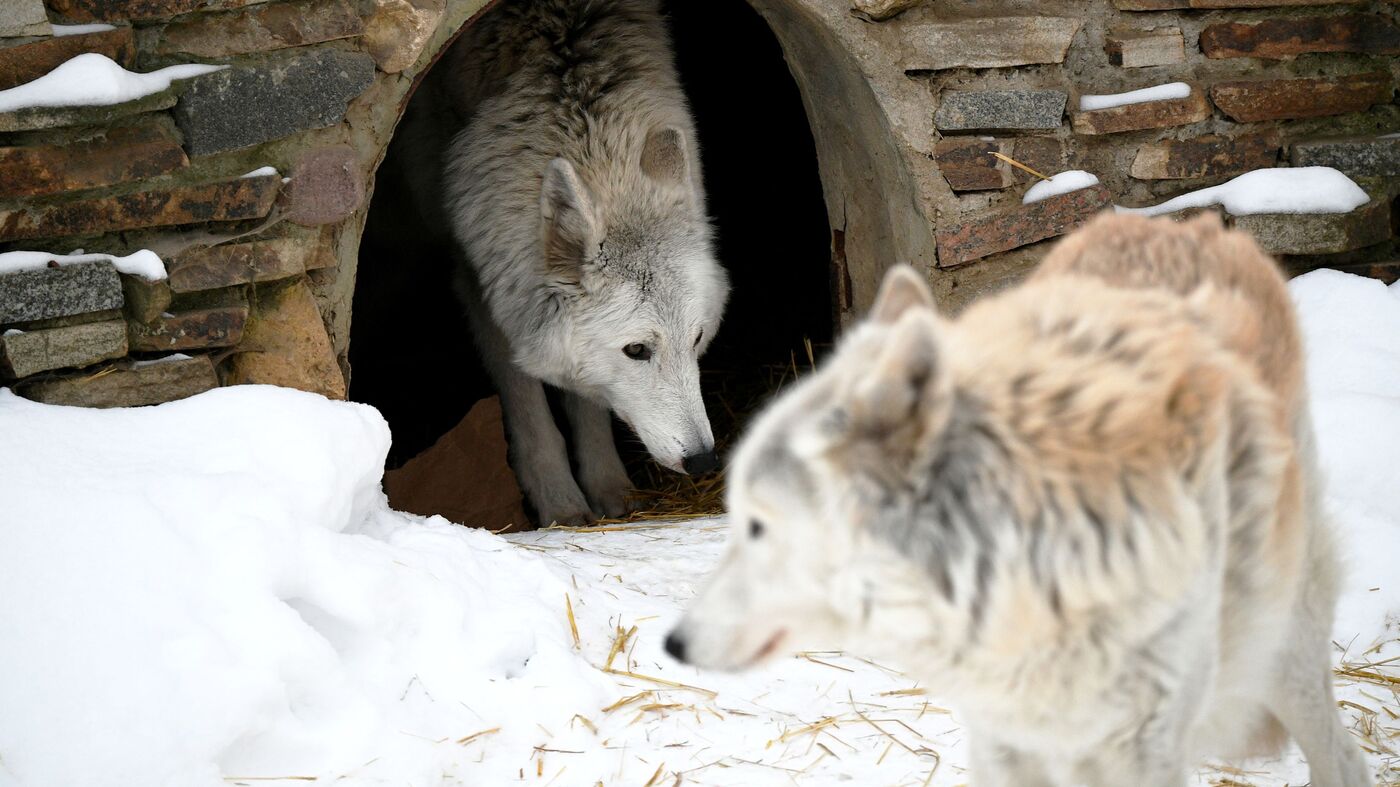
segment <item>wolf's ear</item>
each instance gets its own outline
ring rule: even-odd
[[[639,164],[644,174],[659,182],[678,185],[687,181],[689,174],[688,159],[686,154],[684,133],[680,128],[673,126],[662,126],[653,129],[649,132],[644,144]]]
[[[584,265],[601,239],[591,199],[587,189],[570,163],[562,158],[555,158],[549,162],[543,176],[540,203],[543,238],[543,255],[548,277],[560,286],[577,287],[581,283]]]
[[[944,323],[929,309],[909,309],[887,331],[871,362],[855,369],[835,395],[835,403],[798,450],[808,455],[821,454],[849,472],[867,472],[875,476],[902,477],[911,466],[937,451],[938,440],[953,410],[954,384],[943,337]]]
[[[932,312],[935,305],[932,293],[924,279],[910,266],[901,264],[893,267],[885,275],[870,314],[870,319],[875,323],[891,324],[897,321],[912,307]]]

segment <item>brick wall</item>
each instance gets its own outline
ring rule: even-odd
[[[783,45],[811,119],[833,235],[832,275],[842,320],[868,306],[882,270],[896,260],[924,267],[948,309],[1023,275],[1053,239],[1110,204],[1142,206],[1261,167],[1324,164],[1345,171],[1374,198],[1349,215],[1232,217],[1295,270],[1325,265],[1390,277],[1397,274],[1391,213],[1400,185],[1400,113],[1394,101],[1400,39],[1394,2],[1299,2],[1255,0],[924,0],[751,0]],[[358,240],[376,168],[414,80],[486,0],[7,0],[0,4],[0,90],[33,80],[80,52],[99,52],[138,72],[190,61],[231,66],[118,107],[0,112],[0,249],[122,254],[149,248],[165,260],[170,279],[151,283],[101,262],[0,275],[0,374],[25,395],[49,401],[103,406],[165,401],[222,384],[269,381],[343,397]],[[1001,153],[1047,175],[1070,168],[1093,171],[1102,185],[1023,207],[1020,197],[1035,178],[992,154]],[[1118,92],[1176,81],[1192,86],[1187,96],[1090,112],[1077,111],[1080,94]],[[53,23],[114,23],[114,30],[54,37]],[[189,359],[145,364],[176,351]],[[277,173],[240,177],[268,166]]]

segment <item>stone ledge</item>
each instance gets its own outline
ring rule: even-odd
[[[230,9],[265,1],[261,0],[47,0],[50,9],[57,14],[70,20],[81,22],[110,22],[141,21],[165,18],[196,11],[205,11]]]
[[[1112,205],[1112,195],[1102,184],[1078,190],[998,213],[971,219],[954,228],[936,232],[939,268],[948,268],[1064,234],[1080,226],[1102,210]]]
[[[123,357],[128,352],[126,326],[122,320],[111,320],[4,335],[0,335],[0,373],[11,378],[20,378],[54,369],[89,366],[100,361]]]
[[[0,113],[0,132],[32,131],[53,128],[84,125],[107,125],[120,118],[168,109],[176,105],[176,86],[136,100],[114,105],[101,106],[49,107],[35,107]]]
[[[160,315],[150,323],[128,322],[128,340],[131,351],[166,352],[234,346],[242,337],[249,311],[247,306],[225,306]]]
[[[144,49],[156,54],[181,54],[199,57],[223,57],[296,47],[360,36],[364,29],[361,19],[343,0],[293,0],[249,6],[244,9],[220,13],[209,13],[186,17],[163,26]]]
[[[1294,166],[1326,166],[1335,168],[1353,177],[1400,177],[1400,135],[1378,137],[1356,137],[1312,140],[1293,143],[1289,157]]]
[[[56,377],[22,382],[15,386],[16,393],[31,400],[60,405],[102,408],[144,406],[182,399],[218,387],[218,379],[209,357],[199,357],[141,365],[128,362],[96,374]]]
[[[1071,42],[1083,22],[1079,18],[1046,16],[1006,16],[933,23],[906,24],[902,32],[904,38],[915,51],[902,63],[905,71],[928,71],[958,68],[991,68],[1063,62]]]
[[[204,184],[136,192],[116,196],[70,201],[48,205],[0,210],[0,241],[99,234],[120,230],[263,218],[271,209],[281,188],[281,178],[277,174]]]
[[[94,188],[154,177],[187,166],[187,158],[176,140],[156,124],[112,129],[104,138],[61,144],[14,147],[0,147],[0,199],[31,198]]]
[[[1141,30],[1123,30],[1111,32],[1106,35],[1104,49],[1111,65],[1129,68],[1137,68],[1181,63],[1185,62],[1184,37],[1179,27],[1172,26]]]
[[[1346,214],[1264,214],[1233,217],[1232,224],[1237,228],[1251,233],[1263,249],[1273,254],[1307,255],[1314,254],[1331,254],[1349,251],[1384,242],[1390,238],[1390,207],[1388,199],[1377,199]]]

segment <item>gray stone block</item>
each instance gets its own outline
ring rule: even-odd
[[[1337,169],[1351,176],[1364,177],[1389,177],[1400,176],[1400,134],[1380,137],[1317,140],[1294,143],[1291,152],[1291,161],[1296,166],[1325,166]]]
[[[1053,129],[1061,126],[1068,95],[1060,90],[1007,90],[1003,91],[946,91],[942,93],[940,105],[934,117],[935,123],[940,131],[983,131]]]
[[[0,335],[0,371],[12,378],[19,378],[53,369],[85,367],[103,360],[122,357],[127,353],[126,323],[120,319],[62,327]]]
[[[61,267],[21,271],[0,275],[0,324],[26,322],[120,308],[123,303],[122,285],[115,267],[107,260],[89,263],[70,264]]]
[[[42,0],[3,0],[0,4],[0,37],[42,36],[51,34],[51,29]]]
[[[192,157],[248,147],[305,130],[333,125],[343,118],[348,102],[366,90],[373,80],[376,65],[368,54],[325,50],[264,65],[232,68],[190,79],[173,112],[186,141],[186,150]]]

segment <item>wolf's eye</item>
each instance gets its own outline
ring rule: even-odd
[[[697,348],[703,338],[703,329],[701,329],[696,338],[692,346]]]
[[[646,361],[650,359],[652,355],[651,348],[644,344],[640,343],[632,343],[622,348],[625,355],[633,360],[642,361]]]
[[[764,525],[759,521],[755,519],[751,519],[749,525],[749,535],[751,539],[757,539],[763,536],[764,530]]]

